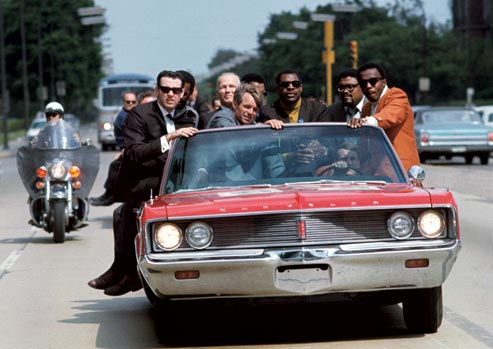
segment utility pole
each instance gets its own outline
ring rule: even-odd
[[[7,118],[7,114],[9,110],[9,98],[6,86],[6,60],[5,53],[4,30],[4,23],[3,4],[3,0],[0,0],[0,63],[1,85],[1,97],[0,114],[3,118],[4,140],[4,149],[9,149],[8,140]]]
[[[311,20],[320,22],[324,22],[324,44],[325,48],[322,54],[322,59],[326,66],[326,96],[328,105],[332,104],[332,65],[335,61],[335,54],[333,50],[334,38],[334,31],[333,26],[335,19],[335,15],[314,13],[311,16]]]

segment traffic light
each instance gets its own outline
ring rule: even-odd
[[[352,40],[351,42],[350,40],[349,52],[350,60],[354,69],[357,69],[358,65],[358,42],[354,40]]]

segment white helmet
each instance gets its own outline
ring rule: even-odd
[[[64,113],[64,109],[62,105],[60,103],[56,102],[51,102],[47,104],[45,108],[45,113],[54,112],[55,112],[59,113],[63,115]]]

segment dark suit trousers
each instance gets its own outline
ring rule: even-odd
[[[115,255],[113,264],[111,268],[113,270],[128,275],[135,275],[137,272],[137,262],[135,254],[134,239],[138,232],[136,219],[137,217],[136,210],[141,205],[137,203],[123,203],[114,210],[113,215],[113,226]]]
[[[111,193],[119,171],[120,165],[122,161],[122,156],[119,157],[119,158],[112,161],[109,166],[107,178],[105,182],[104,187],[107,191]]]

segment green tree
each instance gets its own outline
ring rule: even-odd
[[[24,115],[23,70],[24,61],[22,55],[22,28],[24,24],[26,53],[27,81],[31,110],[29,110],[30,116],[47,101],[40,101],[37,92],[39,86],[46,86],[49,100],[57,100],[63,102],[67,110],[82,117],[91,110],[93,100],[96,96],[98,80],[102,77],[101,68],[102,64],[101,45],[93,40],[100,36],[103,29],[102,25],[92,26],[83,26],[77,13],[78,8],[94,6],[94,2],[90,0],[40,0],[20,1],[6,0],[4,4],[6,35],[5,40],[6,46],[7,78],[10,94],[12,115]],[[65,81],[66,93],[63,97],[58,95],[56,86],[59,81]]]
[[[354,4],[361,7],[360,11],[353,13],[334,12],[331,4],[318,7],[315,12],[335,14],[334,31],[334,40],[335,62],[332,67],[332,84],[340,71],[351,66],[349,58],[349,41],[354,40],[358,41],[359,65],[369,61],[381,63],[386,68],[391,85],[398,86],[406,91],[412,103],[416,102],[434,104],[461,103],[465,98],[466,87],[475,87],[476,97],[487,99],[493,98],[493,88],[491,84],[493,77],[493,61],[489,58],[493,54],[493,50],[484,39],[465,36],[460,32],[452,30],[450,23],[440,24],[428,22],[422,0],[397,0],[385,7],[377,6],[373,0],[346,0],[345,4]],[[322,61],[322,52],[324,48],[323,24],[311,21],[311,14],[306,8],[302,8],[299,13],[283,12],[271,15],[269,24],[258,36],[258,60],[252,60],[249,69],[265,76],[268,90],[274,89],[275,77],[280,70],[289,68],[298,72],[304,81],[304,96],[323,97],[326,82],[325,65]],[[419,91],[419,77],[429,77],[432,89],[428,92]],[[296,32],[298,36],[297,40],[283,40],[276,37],[278,32]],[[307,22],[307,28],[303,30],[296,29],[293,25],[294,20]]]

